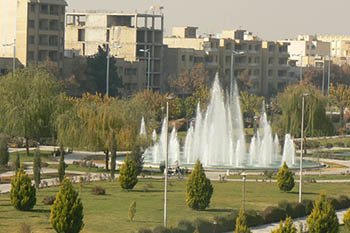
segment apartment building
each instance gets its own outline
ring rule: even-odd
[[[66,37],[65,44],[66,48],[65,55],[69,57],[78,56],[90,56],[96,53],[98,46],[108,46],[110,49],[110,54],[126,61],[122,70],[129,70],[128,66],[132,63],[133,68],[137,70],[132,72],[132,77],[127,75],[129,72],[123,74],[123,83],[137,90],[145,88],[148,86],[154,90],[160,90],[162,86],[163,62],[163,14],[118,13],[96,12],[73,12],[66,14]],[[138,76],[136,81],[134,76],[136,73]],[[130,83],[131,79],[135,81]]]
[[[19,62],[25,66],[31,63],[39,63],[49,60],[57,64],[61,70],[63,66],[64,42],[64,25],[65,9],[67,5],[66,0],[0,0],[0,45],[5,45],[0,47],[0,57],[9,58],[14,56],[14,51],[13,47],[15,44],[15,55]]]
[[[332,58],[332,61],[339,65],[346,64],[344,63],[350,64],[350,35],[321,35],[317,36],[318,40],[326,42],[329,42],[331,47],[330,54]]]

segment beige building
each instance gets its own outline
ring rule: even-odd
[[[0,45],[8,45],[6,46],[0,46],[0,57],[13,57],[13,45],[15,41],[16,56],[20,63],[26,66],[31,63],[37,63],[49,60],[56,63],[61,70],[63,66],[64,42],[64,24],[65,8],[67,4],[65,0],[0,0]]]
[[[131,77],[127,82],[127,78],[124,73],[124,84],[131,88],[135,88],[139,89],[146,88],[148,84],[148,73],[149,75],[149,86],[154,90],[160,90],[162,85],[163,63],[163,15],[154,14],[126,13],[86,12],[82,13],[75,12],[66,14],[66,37],[65,44],[66,48],[65,55],[69,57],[78,56],[88,56],[96,54],[98,46],[109,46],[111,55],[125,60],[125,67],[121,68],[128,71],[130,65],[136,69],[137,78]],[[134,76],[136,71],[129,72]],[[131,80],[136,81],[131,84]],[[149,62],[149,70],[148,67],[148,60]]]
[[[350,64],[350,35],[319,35],[318,38],[321,41],[329,42],[331,47],[331,53],[332,61],[336,63],[337,64],[346,64],[344,63]]]

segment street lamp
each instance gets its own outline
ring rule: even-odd
[[[166,141],[165,160],[165,167],[164,174],[165,172],[164,189],[164,216],[163,223],[164,227],[167,227],[167,196],[168,178],[168,129],[169,111],[169,101],[175,98],[173,95],[170,95],[165,98],[167,99],[166,106]]]
[[[110,47],[109,42],[106,47],[107,59],[106,76],[106,95],[108,98],[109,94],[109,73],[110,67],[109,69],[110,65]],[[112,47],[114,48],[120,48],[123,46],[119,45],[115,45],[115,46]]]
[[[308,93],[303,93],[302,96],[302,110],[301,127],[301,136],[300,151],[301,149],[300,156],[300,163],[299,186],[299,203],[301,203],[302,199],[302,178],[303,160],[303,150],[304,132],[304,115],[305,101],[305,97],[309,95]]]
[[[231,50],[231,65],[230,69],[231,67],[230,82],[230,90],[232,95],[233,91],[233,87],[232,84],[233,86],[234,71],[233,64],[234,64],[233,60],[235,55],[241,55],[245,53],[241,51],[239,51]]]
[[[16,66],[16,38],[14,38],[13,43],[4,44],[1,46],[6,47],[13,46],[13,59],[12,68],[13,72],[12,73],[12,77],[13,77],[15,72]]]
[[[147,67],[147,90],[149,90],[150,86],[150,63],[151,53],[150,48],[146,49],[139,49],[140,52],[144,52],[146,55],[146,52],[148,56]]]
[[[248,175],[244,172],[241,173],[241,174],[243,181],[243,188],[242,192],[243,200],[242,207],[244,212],[245,210],[245,192],[246,186],[245,188],[246,184],[245,185],[246,181],[246,175]]]
[[[328,60],[328,85],[327,92],[327,96],[329,96],[330,92],[330,77],[331,65],[331,61],[330,57],[327,56]]]

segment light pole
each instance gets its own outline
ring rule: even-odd
[[[246,174],[247,173],[243,172],[241,174],[243,181],[243,186],[242,195],[243,199],[242,204],[243,211],[245,211],[245,192],[246,186],[245,188],[246,184],[245,186],[246,180]]]
[[[325,82],[324,84],[325,80],[325,58],[323,55],[323,65],[322,69],[323,67],[322,80],[322,86],[321,91],[322,89],[322,95],[324,95],[324,86]]]
[[[150,88],[150,63],[151,53],[150,48],[146,49],[139,49],[140,52],[144,52],[146,55],[146,52],[148,56],[147,67],[147,90],[151,89]]]
[[[329,96],[330,92],[330,79],[331,65],[331,61],[330,57],[327,56],[328,60],[328,83],[327,87],[328,85],[327,92],[327,96]]]
[[[302,96],[302,109],[301,126],[301,136],[300,151],[301,149],[300,156],[300,166],[299,183],[299,203],[301,203],[302,199],[302,178],[303,160],[303,150],[304,132],[304,115],[305,101],[305,97],[310,94],[306,93],[303,93]]]
[[[108,98],[109,94],[109,78],[110,62],[110,47],[109,42],[106,47],[107,59],[106,76],[106,95]],[[123,46],[119,45],[115,45],[117,46],[114,46],[114,48],[120,48]]]
[[[12,76],[13,78],[16,68],[16,38],[14,38],[13,43],[3,44],[2,46],[6,47],[13,46],[13,54],[12,69]]]
[[[234,67],[233,69],[234,63],[234,56],[236,55],[240,55],[245,53],[241,51],[231,50],[231,67],[229,68],[231,68],[230,72],[231,70],[230,75],[230,93],[233,94],[233,85],[232,87],[233,83],[234,73]]]

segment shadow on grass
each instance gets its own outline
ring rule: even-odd
[[[50,209],[34,209],[29,212],[38,213],[50,213]]]
[[[208,212],[218,212],[225,213],[229,213],[233,211],[232,209],[221,209],[216,208],[212,209],[207,209],[203,211]]]
[[[130,192],[133,193],[131,192],[142,193],[161,193],[165,191],[163,190],[130,190],[126,192]],[[173,192],[175,191],[171,191],[169,190],[166,192]]]
[[[319,193],[315,192],[302,192],[302,194],[307,195],[319,195]],[[299,192],[297,191],[291,191],[293,192],[289,192],[287,193],[294,194],[298,194],[299,196]]]

